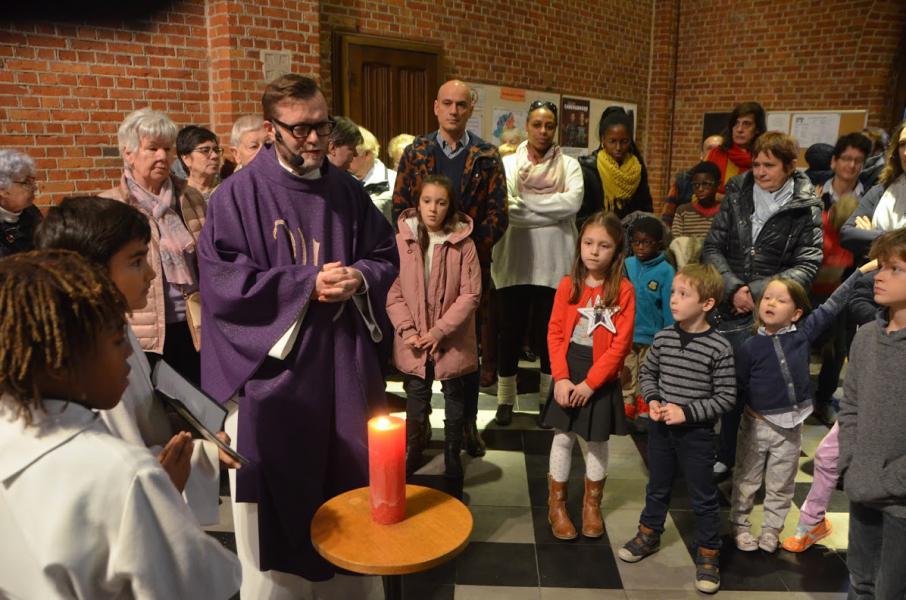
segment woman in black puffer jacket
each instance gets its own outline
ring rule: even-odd
[[[715,218],[704,244],[701,262],[713,264],[723,276],[725,287],[723,301],[714,313],[715,328],[731,342],[735,353],[753,332],[753,310],[772,276],[780,276],[794,280],[809,289],[821,263],[823,242],[821,205],[807,176],[794,169],[799,147],[793,139],[783,133],[769,132],[759,137],[754,146],[752,170],[729,180],[720,211]],[[715,473],[720,475],[733,466],[735,460],[736,438],[741,407],[737,405],[737,410],[722,417],[719,453]]]

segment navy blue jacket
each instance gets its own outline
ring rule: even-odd
[[[758,335],[751,337],[744,342],[736,358],[737,376],[739,387],[739,399],[760,414],[780,414],[812,404],[813,394],[809,370],[810,348],[846,304],[861,273],[857,269],[824,303],[798,322],[796,330],[774,335]]]

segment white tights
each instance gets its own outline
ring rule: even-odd
[[[551,447],[549,471],[553,479],[558,482],[568,482],[571,465],[572,450],[579,436],[575,433],[556,430]],[[586,477],[592,481],[600,481],[606,477],[608,460],[608,444],[606,440],[597,442],[586,442],[585,462],[586,466]]]

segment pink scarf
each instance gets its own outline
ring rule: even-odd
[[[164,278],[167,283],[191,287],[196,284],[196,277],[191,262],[195,253],[195,241],[180,216],[173,208],[176,199],[172,182],[168,177],[164,182],[159,193],[155,195],[141,186],[134,180],[130,169],[124,168],[122,185],[135,200],[139,207],[152,217],[151,225],[157,227],[159,232],[159,248]]]
[[[517,186],[520,194],[527,192],[532,194],[541,195],[559,193],[564,191],[565,185],[565,170],[563,164],[561,149],[558,144],[554,143],[545,154],[539,164],[533,164],[529,157],[527,142],[523,142],[516,148]]]

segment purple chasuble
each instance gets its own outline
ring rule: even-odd
[[[203,389],[222,403],[238,393],[240,399],[238,448],[252,463],[237,471],[237,501],[258,503],[261,568],[297,574],[315,582],[331,578],[335,570],[312,549],[309,524],[317,508],[327,499],[348,490],[368,484],[367,421],[370,408],[385,403],[380,351],[354,302],[323,303],[310,299],[320,267],[336,260],[361,271],[368,285],[368,298],[379,323],[386,323],[386,293],[398,274],[399,263],[393,230],[355,178],[325,162],[320,179],[303,179],[288,172],[277,162],[274,146],[266,146],[250,164],[224,181],[210,198],[205,225],[198,243],[203,316],[201,360]],[[268,357],[268,352],[304,311],[304,320],[292,350],[284,360]]]

